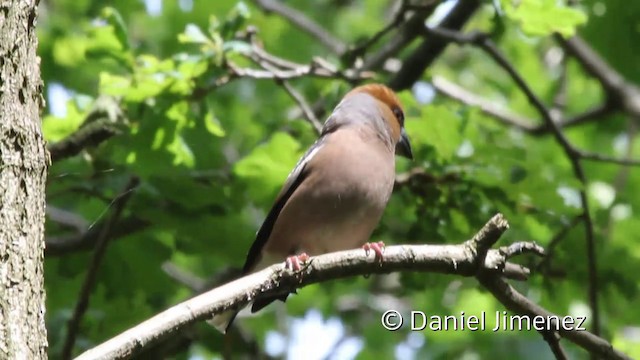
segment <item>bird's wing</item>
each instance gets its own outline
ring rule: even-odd
[[[272,207],[257,234],[255,239],[248,253],[243,269],[243,274],[249,273],[255,264],[259,261],[262,249],[269,238],[275,223],[281,211],[289,199],[300,185],[302,184],[307,177],[309,172],[307,166],[308,162],[313,158],[322,147],[324,142],[324,135],[314,143],[299,161],[287,178],[283,186]]]

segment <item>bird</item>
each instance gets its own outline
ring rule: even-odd
[[[392,89],[382,84],[373,83],[356,87],[347,93],[334,109],[323,125],[320,136],[301,158],[288,176],[256,236],[255,240],[249,250],[242,271],[245,276],[284,260],[288,267],[297,270],[309,257],[342,250],[352,249],[362,246],[368,254],[371,249],[381,261],[384,242],[369,243],[370,236],[378,224],[392,192],[395,180],[395,155],[413,159],[410,141],[404,127],[405,116],[399,99]],[[213,316],[208,322],[225,334],[239,310],[231,309]],[[286,300],[288,293],[255,299],[250,310],[255,313],[275,300]]]

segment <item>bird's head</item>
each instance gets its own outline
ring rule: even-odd
[[[367,118],[374,122],[381,122],[382,127],[387,131],[395,147],[396,154],[413,160],[413,156],[409,138],[404,127],[404,112],[399,99],[393,90],[384,85],[375,83],[360,86],[353,89],[345,96],[345,100],[352,100],[360,103],[359,106],[373,106],[373,108],[368,107],[361,110],[371,113]]]

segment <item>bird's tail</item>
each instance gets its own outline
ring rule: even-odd
[[[231,309],[223,312],[219,314],[215,315],[209,320],[206,321],[215,328],[219,331],[225,335],[229,327],[237,315],[239,311],[235,309]]]

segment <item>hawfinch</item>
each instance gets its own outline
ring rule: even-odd
[[[368,84],[354,89],[345,96],[325,122],[320,137],[303,156],[289,175],[259,231],[248,253],[243,269],[245,275],[258,271],[286,259],[287,265],[299,269],[299,261],[305,261],[307,257],[363,246],[367,251],[373,249],[381,259],[381,243],[371,244],[367,242],[380,219],[392,192],[395,176],[395,154],[412,159],[411,145],[404,128],[404,114],[398,98],[392,90],[381,84]],[[239,310],[229,310],[213,317],[209,322],[224,333]],[[256,312],[275,300],[285,300],[288,294],[257,298],[253,303],[251,312]]]

